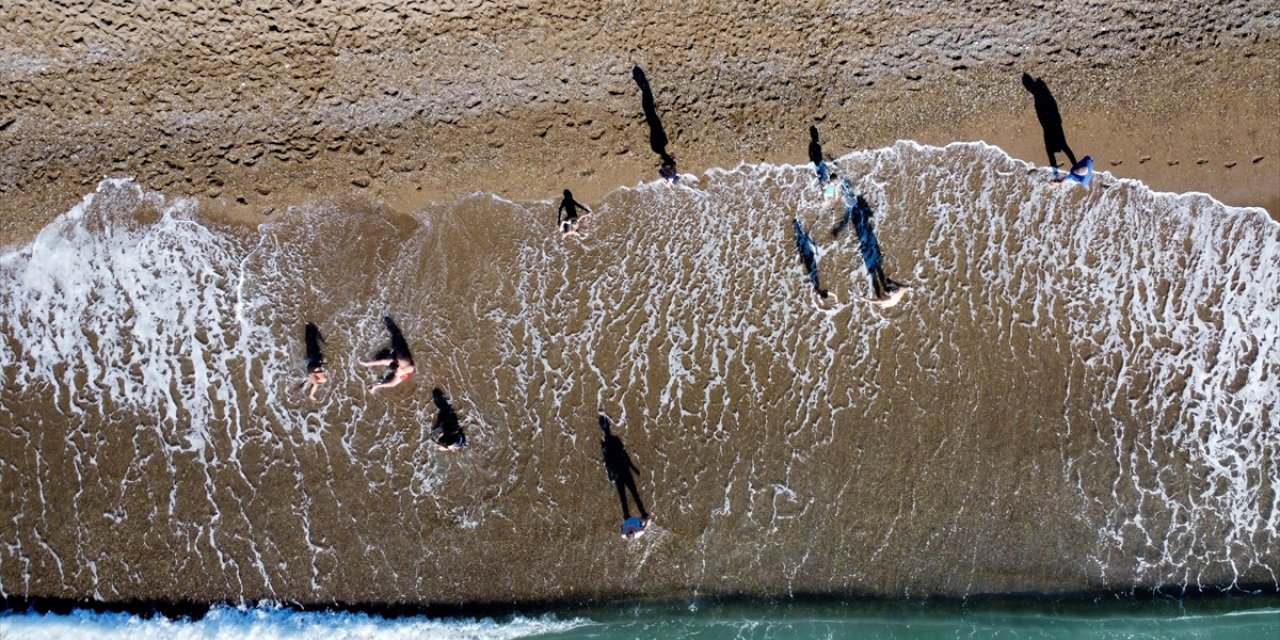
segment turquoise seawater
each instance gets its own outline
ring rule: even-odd
[[[841,605],[722,605],[684,608],[635,608],[610,614],[593,613],[585,616],[591,623],[539,637],[561,639],[692,638],[709,640],[726,639],[776,639],[865,638],[908,640],[967,638],[1074,638],[1119,639],[1159,638],[1280,639],[1280,599],[1265,600],[1165,601],[1140,603],[1125,601],[1062,605],[1034,604],[946,605],[905,603]]]

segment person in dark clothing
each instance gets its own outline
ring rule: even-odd
[[[578,212],[579,208],[585,212],[584,216],[592,213],[590,209],[575,200],[570,190],[565,189],[563,193],[563,198],[557,212],[557,223],[561,230],[562,234],[566,236],[576,234],[580,217]]]
[[[390,316],[384,316],[384,323],[391,337],[391,347],[380,350],[371,361],[360,361],[359,364],[366,367],[373,367],[386,366],[388,370],[380,382],[374,385],[370,390],[375,392],[380,389],[395,386],[411,377],[415,371],[413,359],[407,343],[401,331]]]
[[[305,337],[306,355],[304,363],[308,377],[307,381],[303,383],[303,389],[310,385],[310,392],[309,396],[313,401],[319,386],[327,381],[327,374],[325,369],[326,361],[321,348],[324,339],[316,324],[308,322],[305,327]]]
[[[438,410],[436,421],[431,433],[432,440],[438,449],[442,451],[459,449],[467,444],[467,439],[462,429],[456,412],[441,389],[435,388],[432,392],[432,399]]]
[[[601,454],[610,481],[615,485],[623,514],[622,534],[625,539],[640,536],[651,520],[639,495],[632,472],[640,473],[630,458],[620,438],[611,433],[611,420],[602,413],[599,417],[599,425],[603,433],[601,444]],[[639,522],[634,522],[626,497],[629,490],[639,512],[640,518]]]

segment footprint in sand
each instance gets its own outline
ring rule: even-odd
[[[1257,164],[1261,162],[1264,158],[1264,156],[1260,155],[1255,157],[1250,161],[1254,164]]]
[[[1178,165],[1180,161],[1176,160],[1171,160],[1167,162],[1167,165],[1171,167],[1176,166]]]
[[[1113,166],[1120,166],[1123,162],[1123,160],[1112,160],[1114,161],[1110,161],[1110,165]]]
[[[1203,165],[1208,163],[1209,161],[1206,159],[1201,158],[1196,160],[1196,164],[1199,165]]]
[[[1139,164],[1143,164],[1150,160],[1152,156],[1143,156],[1138,160]]]
[[[1229,169],[1234,167],[1238,164],[1236,161],[1232,161],[1224,164],[1224,167]]]

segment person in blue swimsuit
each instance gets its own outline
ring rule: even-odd
[[[879,301],[906,287],[888,278],[884,273],[882,253],[873,229],[872,220],[873,213],[869,205],[863,197],[854,193],[851,184],[847,178],[842,178],[840,185],[845,204],[845,212],[841,221],[833,230],[833,236],[837,236],[847,225],[852,224],[858,236],[861,254],[866,268],[871,278],[874,296],[871,301]]]
[[[803,228],[798,220],[793,217],[793,228],[795,245],[807,275],[812,285],[814,292],[822,302],[834,302],[835,298],[829,291],[821,287],[817,262],[816,248],[809,235]]]
[[[1083,186],[1088,186],[1093,176],[1093,162],[1090,156],[1086,156],[1073,165],[1070,171],[1056,178],[1057,182],[1064,184],[1068,181],[1072,181],[1078,183]]]

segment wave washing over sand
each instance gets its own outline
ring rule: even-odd
[[[1180,587],[1277,589],[1280,558],[1280,316],[1280,226],[1259,209],[1229,209],[1206,196],[1165,194],[1102,174],[1091,189],[1055,187],[994,147],[974,143],[935,148],[906,143],[843,157],[838,166],[871,205],[890,276],[914,287],[903,304],[880,312],[856,300],[868,290],[855,238],[829,233],[840,213],[824,206],[808,167],[752,165],[708,172],[696,185],[655,183],[619,190],[593,206],[579,239],[562,240],[553,228],[555,202],[515,203],[481,194],[404,217],[333,202],[296,206],[255,230],[208,221],[191,202],[146,192],[130,180],[108,180],[24,247],[0,256],[0,482],[0,589],[6,596],[214,601],[270,598],[302,603],[407,603],[541,602],[704,594],[972,594]],[[631,543],[618,540],[619,504],[600,460],[599,410],[607,413],[637,468],[638,493],[656,520],[649,534]],[[385,344],[384,313],[404,328],[420,370],[407,385],[370,394],[373,375],[354,365]],[[833,310],[814,307],[790,237],[793,215],[817,240],[823,281],[842,302]],[[324,331],[332,378],[313,403],[300,391],[303,324],[309,320]],[[430,441],[434,386],[448,394],[471,441],[463,452],[436,452]]]

